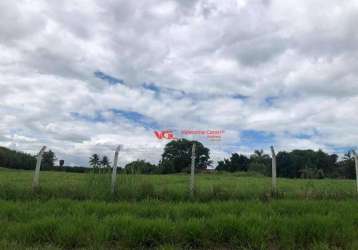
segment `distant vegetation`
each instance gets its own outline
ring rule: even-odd
[[[23,169],[27,170],[30,169],[34,169],[36,164],[36,160],[34,156],[25,153],[12,150],[9,149],[4,147],[0,147],[0,165],[1,167],[5,167],[17,169]]]
[[[245,172],[256,173],[267,176],[271,176],[271,156],[267,154],[262,150],[256,150],[250,156],[234,153],[229,158],[218,162],[216,166],[212,166],[212,162],[210,159],[210,150],[201,143],[197,141],[191,141],[184,139],[169,142],[165,147],[162,157],[158,165],[151,164],[143,159],[139,159],[133,162],[128,163],[123,169],[118,169],[127,173],[148,174],[170,174],[190,171],[192,143],[196,143],[196,163],[195,167],[198,172],[214,168],[218,171],[235,172]],[[316,151],[310,150],[294,150],[290,152],[277,152],[277,173],[278,177],[296,178],[346,178],[351,179],[355,178],[355,170],[354,161],[351,152],[346,153],[343,158],[339,159],[338,155],[325,153],[321,150]],[[35,168],[36,160],[34,156],[2,147],[0,147],[0,166],[10,168],[30,170]],[[63,160],[59,160],[60,166],[55,166],[56,157],[54,152],[50,150],[44,153],[42,163],[41,170],[48,170],[78,172],[87,172],[91,169],[83,167],[73,167],[65,166]],[[89,166],[96,172],[109,172],[112,164],[107,156],[101,156],[98,154],[93,154],[89,159]]]
[[[352,179],[355,178],[355,172],[354,159],[349,151],[339,162],[337,154],[328,154],[320,150],[316,151],[310,150],[294,150],[290,152],[278,152],[277,157],[277,173],[279,177],[296,178],[348,178]],[[256,150],[253,154],[248,157],[244,155],[235,153],[228,159],[224,159],[224,161],[219,161],[216,170],[221,171],[235,172],[240,171],[249,171],[262,173],[264,175],[271,176],[271,157],[263,152],[262,150]]]
[[[155,165],[150,163],[143,160],[136,160],[125,165],[124,171],[129,174],[149,174],[160,173],[159,168]]]
[[[0,147],[0,167],[15,169],[31,170],[35,169],[36,163],[36,157],[33,155],[9,149],[4,147]],[[55,166],[56,157],[53,151],[50,150],[45,152],[44,151],[41,167],[42,170],[53,171],[79,172],[87,172],[91,170],[85,167],[73,166],[64,166],[64,160],[59,160],[60,166]]]
[[[351,179],[355,178],[355,170],[354,161],[351,152],[346,153],[340,161],[337,154],[328,154],[320,150],[316,151],[310,150],[294,150],[290,152],[277,152],[277,173],[278,177],[295,178],[342,178]],[[191,150],[193,142],[197,144],[196,160],[196,170],[200,172],[207,169],[212,165],[209,154],[209,149],[199,142],[182,139],[176,141],[172,141],[165,146],[162,158],[157,167],[141,159],[126,165],[130,166],[133,165],[131,173],[135,170],[135,173],[152,174],[165,174],[185,172],[189,171],[191,159]],[[249,172],[256,173],[267,176],[271,176],[271,168],[272,160],[270,155],[265,154],[263,150],[256,150],[249,156],[241,154],[233,153],[230,158],[219,161],[215,169],[216,171],[235,172]]]

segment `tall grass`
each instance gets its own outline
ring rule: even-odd
[[[279,179],[279,192],[271,193],[271,179],[264,177],[246,177],[221,174],[215,175],[198,175],[196,181],[196,190],[194,198],[189,196],[189,175],[118,175],[115,195],[110,192],[110,174],[84,174],[48,172],[41,172],[40,187],[35,193],[31,190],[32,172],[24,171],[0,171],[0,249],[22,249],[26,248],[55,249],[124,249],[128,248],[191,249],[358,249],[358,201],[353,180],[297,180]]]
[[[358,249],[358,203],[346,201],[300,201],[284,200],[267,203],[253,201],[235,202],[213,202],[205,203],[144,201],[133,203],[115,203],[88,201],[58,200],[50,200],[45,202],[33,201],[29,202],[7,201],[0,201],[0,245],[12,244],[16,243],[22,246],[34,246],[38,245],[56,247],[68,249],[85,247],[102,248],[153,248],[163,246],[169,246],[183,248],[224,248],[271,249],[309,249],[313,248],[322,249]]]
[[[67,198],[79,200],[136,201],[150,199],[169,201],[187,201],[192,199],[189,195],[189,175],[130,175],[120,174],[117,178],[116,194],[112,195],[110,191],[110,174],[99,174],[87,173],[83,174],[54,172],[41,172],[40,189],[33,193],[31,188],[32,172],[26,171],[2,171],[0,175],[0,199],[11,200],[30,200],[37,199],[46,200],[56,198]],[[353,180],[304,180],[278,179],[278,185],[279,193],[271,194],[271,179],[266,177],[245,177],[219,174],[217,175],[196,175],[196,189],[194,200],[200,201],[249,200],[253,199],[265,201],[272,199],[319,199],[333,199],[337,200],[354,199],[358,198]]]

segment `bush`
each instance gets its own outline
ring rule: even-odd
[[[253,172],[259,173],[263,175],[267,175],[266,176],[270,175],[270,170],[265,164],[256,162],[251,162],[249,165],[248,171]]]

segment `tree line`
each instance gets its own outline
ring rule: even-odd
[[[17,169],[23,169],[27,170],[34,169],[36,164],[36,158],[33,156],[29,154],[24,153],[9,149],[5,147],[0,147],[0,167],[5,167]]]
[[[119,168],[119,170],[128,173],[157,174],[167,174],[185,172],[190,172],[190,168],[193,142],[196,144],[195,160],[195,165],[196,171],[210,171],[214,168],[217,171],[234,172],[252,172],[261,174],[267,176],[271,176],[271,156],[267,154],[262,150],[256,150],[249,156],[243,154],[233,153],[229,158],[218,161],[215,167],[210,159],[210,150],[201,143],[197,141],[191,141],[184,139],[180,139],[169,142],[165,147],[161,159],[158,164],[153,164],[141,159],[126,164],[123,169]],[[337,154],[329,154],[321,150],[294,150],[290,152],[281,151],[277,153],[277,176],[289,178],[355,178],[355,165],[352,153],[348,151],[340,160]],[[21,152],[15,151],[4,147],[0,147],[0,166],[17,169],[34,169],[36,164],[36,160],[35,156]],[[59,159],[59,166],[55,166],[56,157],[54,152],[50,150],[44,153],[41,168],[45,170],[67,171],[74,172],[87,172],[92,169],[85,167],[76,167],[64,166],[64,161]],[[89,164],[95,172],[110,172],[111,164],[108,157],[97,154],[93,154],[89,159]]]
[[[0,167],[4,167],[14,169],[33,170],[35,169],[37,160],[35,155],[28,154],[23,152],[12,150],[5,147],[0,147]],[[42,170],[51,171],[55,171],[78,172],[87,172],[91,170],[87,167],[75,166],[64,166],[64,160],[59,160],[59,165],[55,167],[55,163],[57,160],[55,153],[51,150],[44,152],[42,157],[41,166]]]
[[[277,176],[288,178],[347,178],[351,179],[355,178],[355,162],[351,151],[346,153],[340,160],[337,154],[329,154],[321,150],[294,150],[290,152],[282,151],[277,153]],[[138,160],[130,163],[125,166],[125,171],[140,173],[166,174],[184,172],[190,172],[191,154],[192,144],[196,143],[196,160],[195,165],[196,171],[207,171],[213,167],[210,158],[210,151],[202,143],[195,141],[191,141],[184,139],[169,142],[165,147],[162,157],[158,165],[154,165],[142,160]],[[258,173],[265,176],[271,176],[271,170],[272,158],[262,150],[256,150],[249,156],[242,154],[234,153],[228,158],[218,162],[215,167],[215,171],[235,172],[249,172]]]
[[[351,152],[346,153],[340,161],[337,154],[329,154],[321,150],[294,150],[290,152],[278,152],[276,156],[277,160],[277,177],[296,178],[348,178],[352,179],[355,178],[355,165],[353,156]],[[270,156],[266,154],[261,150],[255,150],[255,152],[249,156],[233,153],[230,158],[219,161],[216,170],[221,171],[233,172],[242,171],[246,172],[251,171],[260,173],[266,176],[271,176],[271,164],[272,160]]]

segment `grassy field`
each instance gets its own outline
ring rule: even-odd
[[[71,249],[75,248],[96,249],[139,248],[178,249],[182,248],[207,249],[358,249],[358,201],[354,182],[350,180],[298,180],[278,179],[279,191],[276,195],[270,192],[270,178],[222,174],[205,174],[197,176],[197,190],[193,198],[188,195],[188,175],[169,175],[163,176],[145,175],[122,175],[118,177],[118,192],[114,195],[110,195],[110,175],[74,174],[58,172],[42,172],[40,178],[41,188],[34,193],[31,191],[32,172],[24,171],[12,171],[1,169],[0,177],[0,249],[22,249],[28,247],[44,249]]]

